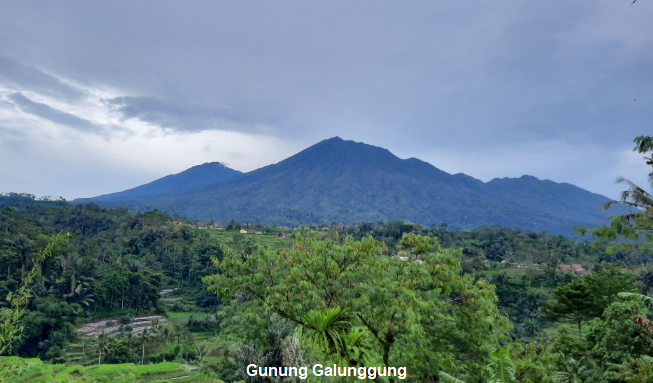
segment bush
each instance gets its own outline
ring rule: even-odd
[[[130,324],[132,320],[130,316],[129,315],[125,315],[120,317],[120,323],[124,325]]]
[[[114,326],[116,323],[114,321],[110,320],[106,322],[106,326],[109,327]]]

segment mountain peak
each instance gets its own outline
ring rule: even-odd
[[[95,200],[100,200],[116,198],[153,195],[157,194],[202,186],[223,180],[242,174],[241,172],[227,167],[223,164],[219,162],[207,162],[192,167],[176,174],[171,174],[146,184],[121,192],[104,195],[93,198]]]
[[[581,189],[529,176],[495,179],[486,183],[462,174],[451,175],[417,158],[401,159],[386,149],[332,136],[278,163],[244,174],[215,163],[207,163],[116,195],[121,198],[101,197],[92,200],[115,206],[121,205],[133,208],[155,208],[204,220],[212,218],[246,220],[285,225],[317,224],[326,222],[383,221],[399,219],[426,224],[445,222],[463,228],[472,228],[482,225],[499,225],[537,231],[545,229],[555,233],[571,233],[574,225],[590,226],[602,222],[608,215],[600,208],[608,199]],[[215,181],[224,172],[231,172],[226,179]]]

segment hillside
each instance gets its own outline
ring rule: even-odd
[[[463,174],[452,175],[416,158],[400,159],[385,149],[336,137],[320,142],[285,160],[242,175],[210,184],[140,197],[124,195],[89,199],[108,206],[124,206],[141,210],[155,208],[203,220],[232,218],[276,224],[292,225],[328,222],[384,221],[398,219],[425,224],[446,222],[453,227],[468,228],[493,224],[537,231],[546,230],[554,233],[571,234],[574,225],[598,226],[610,215],[600,208],[607,198],[568,184],[561,184],[528,176],[515,179],[496,179],[486,183]]]
[[[218,162],[213,162],[195,166],[176,174],[166,176],[146,184],[120,192],[95,197],[96,200],[100,200],[127,197],[134,197],[169,192],[196,187],[227,179],[242,174],[242,173],[236,170],[229,168]]]

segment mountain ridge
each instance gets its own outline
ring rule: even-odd
[[[277,163],[211,183],[144,196],[122,196],[100,200],[93,198],[88,200],[112,206],[122,205],[138,210],[156,208],[202,220],[232,218],[273,224],[294,225],[333,222],[345,223],[399,219],[425,224],[445,222],[458,228],[472,228],[482,225],[498,225],[538,231],[545,230],[555,233],[571,234],[574,225],[598,225],[609,215],[600,207],[610,199],[570,184],[538,179],[527,175],[517,178],[496,178],[485,183],[463,173],[451,174],[417,158],[401,159],[384,148],[334,137],[317,143]]]
[[[227,167],[223,164],[219,162],[208,162],[198,165],[196,165],[181,172],[174,174],[167,175],[151,182],[120,192],[112,193],[91,198],[96,201],[117,198],[152,195],[204,185],[219,181],[242,174],[241,172]]]

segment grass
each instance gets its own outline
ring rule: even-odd
[[[169,319],[187,318],[191,316],[204,316],[209,315],[208,313],[204,312],[168,312],[167,315]]]
[[[221,382],[220,380],[205,377],[194,371],[190,371],[178,364],[169,362],[139,366],[131,363],[117,364],[94,365],[85,367],[80,365],[71,366],[53,365],[47,364],[38,359],[26,359],[15,357],[1,357],[0,362],[0,381],[9,383],[28,382],[69,382],[73,383],[108,382],[122,383],[139,382],[168,382],[172,379],[176,382],[200,383]]]

